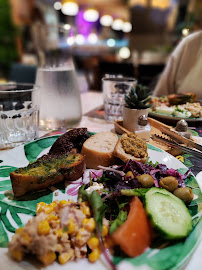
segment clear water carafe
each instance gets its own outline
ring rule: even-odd
[[[37,68],[36,85],[40,85],[40,93],[39,97],[40,109],[40,124],[39,128],[43,130],[66,129],[74,126],[80,122],[82,113],[81,108],[80,91],[77,76],[72,58],[72,48],[67,43],[68,37],[73,37],[73,32],[71,29],[67,31],[61,26],[48,26],[39,30],[38,39],[36,43],[36,48],[38,53],[39,63],[38,70]]]

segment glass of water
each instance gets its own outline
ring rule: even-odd
[[[122,120],[123,118],[122,114],[123,114],[124,95],[128,93],[131,88],[136,86],[137,80],[134,78],[127,77],[113,76],[109,75],[111,76],[104,77],[102,80],[102,87],[104,100],[105,118],[108,121]]]
[[[0,87],[0,149],[5,149],[12,148],[26,142],[28,142],[38,138],[39,112],[39,105],[33,105],[33,98],[37,97],[38,90],[38,86],[31,84],[27,84],[13,83],[11,84],[1,84]]]
[[[40,104],[40,113],[39,128],[42,130],[54,130],[71,128],[80,122],[82,113],[81,109],[80,90],[74,65],[72,58],[72,42],[74,39],[74,33],[73,29],[66,30],[64,26],[60,25],[56,25],[52,26],[47,26],[40,30],[38,34],[38,41],[35,43],[39,58],[39,65],[36,78],[36,84],[40,86],[40,91],[39,100],[35,102]]]

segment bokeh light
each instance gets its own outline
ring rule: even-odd
[[[116,45],[116,41],[113,39],[108,39],[107,42],[107,46],[112,47],[114,47]]]
[[[188,36],[189,34],[189,29],[185,28],[183,29],[182,30],[182,35],[184,36]]]
[[[124,22],[122,27],[122,31],[126,33],[127,33],[131,32],[132,28],[132,24],[129,22]]]
[[[94,22],[98,20],[99,16],[99,12],[97,10],[93,9],[87,9],[84,13],[84,14],[83,16],[86,21],[90,22]]]
[[[69,2],[64,2],[63,6],[62,4],[62,10],[61,8],[62,13],[66,15],[73,16],[77,15],[78,11],[79,11],[79,7],[77,3],[75,2],[67,1]]]
[[[123,20],[119,19],[115,19],[112,24],[112,29],[118,31],[122,30],[123,24]]]
[[[55,5],[53,5],[55,10],[59,10],[63,7],[62,6],[61,2],[58,1],[53,4]]]
[[[70,47],[71,46],[75,43],[75,37],[71,36],[73,37],[68,37],[67,39],[67,43]]]
[[[96,34],[95,33],[91,33],[88,37],[88,42],[91,44],[96,44],[98,40],[98,38]]]
[[[108,27],[112,25],[113,21],[113,19],[111,15],[103,15],[100,19],[100,23],[103,27],[104,26]]]
[[[77,35],[75,40],[78,45],[81,45],[85,43],[85,39],[83,35],[81,34],[79,34]]]
[[[64,24],[63,28],[66,30],[70,30],[71,29],[71,25],[69,24]]]
[[[123,47],[119,50],[119,54],[120,58],[124,59],[128,59],[130,57],[131,53],[129,48],[127,47]]]

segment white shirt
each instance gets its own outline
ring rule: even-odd
[[[165,68],[155,88],[154,93],[155,96],[165,95],[173,93],[180,93],[191,92],[195,93],[198,99],[202,99],[202,31],[200,31],[190,35],[182,40],[175,49],[171,55]]]

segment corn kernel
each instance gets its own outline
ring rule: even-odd
[[[63,207],[69,203],[65,200],[61,200],[59,203],[59,207]]]
[[[21,250],[17,249],[13,249],[15,250],[11,250],[11,254],[12,258],[19,262],[22,261],[22,260],[24,256],[24,254]]]
[[[88,245],[91,250],[92,248],[92,250],[98,247],[99,245],[99,239],[96,237],[91,237],[87,242]]]
[[[82,225],[85,226],[89,221],[89,219],[88,218],[84,218],[82,221]]]
[[[91,216],[91,212],[89,207],[87,206],[86,206],[82,208],[82,212],[88,217],[90,217]]]
[[[104,225],[103,224],[102,232],[102,236],[105,237],[108,233],[108,228]]]
[[[56,256],[55,252],[51,251],[47,252],[45,255],[41,256],[38,256],[38,258],[44,265],[48,265],[52,263],[56,260]]]
[[[73,219],[70,219],[68,225],[68,232],[67,230],[68,234],[72,234],[76,232],[76,225],[74,223]]]
[[[58,260],[60,264],[64,264],[71,259],[72,255],[72,253],[66,252],[64,253],[63,253],[58,256]]]
[[[51,213],[55,210],[54,209],[52,205],[48,205],[44,207],[44,210],[45,214],[49,215]]]
[[[90,219],[84,218],[82,222],[83,227],[90,232],[93,232],[96,226],[95,221],[93,218],[88,218]]]
[[[93,263],[99,259],[100,255],[101,252],[100,252],[99,248],[97,248],[93,250],[88,256],[88,260]]]
[[[49,223],[54,220],[54,221],[58,220],[58,217],[52,214],[50,214],[50,215],[46,217],[46,219]]]
[[[31,238],[26,232],[23,232],[21,235],[22,241],[23,239],[23,244],[28,245],[30,244],[32,239]]]
[[[44,202],[39,202],[38,204],[37,202],[36,212],[37,214],[43,211],[44,210],[44,206],[46,206],[48,205]]]
[[[76,240],[78,241],[82,239],[83,238],[82,233],[84,232],[84,228],[83,228],[79,229],[79,230],[76,236]]]
[[[85,206],[89,206],[88,201],[85,201],[80,204],[81,208],[84,208]]]
[[[46,235],[50,232],[50,228],[49,224],[47,220],[43,220],[45,221],[40,221],[39,225],[38,223],[38,227],[37,230],[38,228],[38,233],[41,235]]]
[[[48,205],[52,206],[54,209],[56,205],[57,207],[58,201],[54,201]]]
[[[63,230],[61,229],[54,231],[54,234],[58,235],[57,236],[57,237],[61,237],[63,234]]]
[[[55,229],[56,228],[60,226],[60,219],[56,220],[51,222],[51,228]]]
[[[21,227],[15,230],[16,235],[17,234],[21,234],[23,230],[23,227]]]

